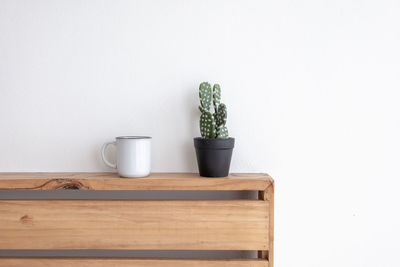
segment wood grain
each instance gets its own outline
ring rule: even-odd
[[[218,260],[192,259],[151,259],[111,258],[0,258],[0,266],[61,266],[81,266],[86,267],[123,266],[194,266],[217,267],[227,266],[240,267],[244,266],[265,267],[273,267],[274,213],[274,183],[271,177],[266,174],[232,174],[225,178],[204,178],[192,173],[153,173],[149,177],[137,179],[120,178],[114,173],[78,173],[0,173],[0,190],[251,190],[260,191],[259,200],[234,200],[222,201],[218,200],[178,201],[165,200],[159,201],[133,200],[0,200],[0,249],[101,249],[198,250],[258,250],[260,259],[222,259]]]
[[[125,249],[174,250],[268,250],[269,238],[269,201],[251,200],[206,201],[202,200],[189,201],[105,200],[1,200],[0,205],[0,249]]]
[[[263,259],[267,259],[269,262],[269,267],[273,267],[274,261],[274,181],[272,181],[272,183],[263,191],[259,191],[259,199],[264,201],[268,201],[269,203],[268,208],[267,206],[269,217],[269,228],[268,235],[269,245],[269,249],[267,250],[262,250],[258,251],[258,258]]]
[[[270,263],[270,267],[274,267],[274,194],[275,186],[273,181],[267,188],[266,191],[266,199],[269,203],[268,207],[269,223],[268,239],[269,245],[268,256],[268,260]]]
[[[252,190],[261,191],[266,189],[273,181],[271,177],[267,174],[231,174],[227,177],[223,178],[205,178],[193,173],[152,173],[149,177],[132,179],[126,178],[120,178],[116,173],[100,172],[49,173],[3,173],[0,173],[0,190],[100,190]]]
[[[126,267],[157,267],[161,266],[166,267],[268,267],[268,261],[253,259],[224,259],[219,260],[187,259],[98,259],[100,258],[94,259],[78,258],[74,259],[58,258],[0,258],[0,266],[15,267],[51,267],[55,266],[60,267],[107,267],[111,266]]]

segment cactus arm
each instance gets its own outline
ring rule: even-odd
[[[217,126],[224,126],[226,124],[227,118],[227,110],[226,105],[222,103],[222,104],[219,105],[218,112],[216,114],[216,122]]]
[[[220,104],[221,96],[221,92],[220,85],[218,84],[214,84],[213,89],[213,100],[214,110],[216,114],[218,111],[218,107]]]
[[[204,82],[200,84],[199,91],[200,102],[203,109],[207,111],[211,111],[210,110],[212,95],[211,85],[207,82]]]
[[[209,137],[208,138],[212,139],[216,138],[216,129],[215,120],[212,119],[212,122],[209,133]]]
[[[216,127],[217,125],[216,132],[216,137],[219,138],[228,138],[228,130],[226,126],[227,116],[227,112],[226,105],[224,104],[220,104],[218,108],[218,112],[217,112],[215,117],[216,119]]]
[[[219,128],[218,127],[217,136],[218,134],[217,138],[228,138],[229,136],[228,130],[226,126],[223,126]]]
[[[203,138],[208,138],[212,139],[215,138],[216,132],[216,128],[215,121],[213,115],[209,112],[203,112],[200,118],[200,128],[201,134]]]

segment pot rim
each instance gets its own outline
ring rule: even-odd
[[[199,137],[195,137],[194,140],[194,145],[196,149],[232,149],[234,148],[235,138],[231,137],[225,138],[221,138],[211,139]]]

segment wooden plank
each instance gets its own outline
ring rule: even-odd
[[[51,267],[55,266],[60,267],[107,267],[111,266],[126,267],[157,267],[161,266],[166,267],[268,267],[268,261],[253,259],[224,259],[214,260],[192,259],[118,259],[98,258],[94,259],[82,258],[0,258],[0,266],[17,267]]]
[[[86,190],[254,190],[258,191],[265,190],[272,182],[272,178],[267,174],[231,174],[227,177],[223,178],[205,178],[193,173],[152,173],[149,177],[132,179],[128,178],[121,178],[115,173],[102,172],[58,173],[0,173],[0,190],[63,190],[67,189]]]
[[[188,201],[104,200],[1,200],[0,204],[0,249],[134,249],[165,250],[268,250],[269,235],[268,201],[252,200],[207,201],[201,200]]]
[[[270,267],[273,267],[274,263],[274,182],[273,182],[267,187],[266,192],[266,199],[269,203],[268,207],[269,223],[268,239],[269,241],[268,260],[270,263]]]
[[[268,244],[269,249],[268,250],[264,250],[258,251],[258,257],[261,259],[267,259],[269,262],[269,267],[273,267],[274,261],[274,183],[272,180],[272,182],[264,191],[260,191],[259,194],[259,199],[263,200],[268,202],[269,204],[267,208],[268,209],[269,221],[269,229],[268,234],[269,246]]]

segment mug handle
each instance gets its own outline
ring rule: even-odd
[[[117,142],[106,142],[102,147],[102,152],[101,150],[102,158],[102,159],[106,165],[110,167],[115,169],[117,168],[116,164],[114,164],[108,161],[105,155],[105,152],[109,144],[110,145],[114,145],[115,147],[116,143]]]

